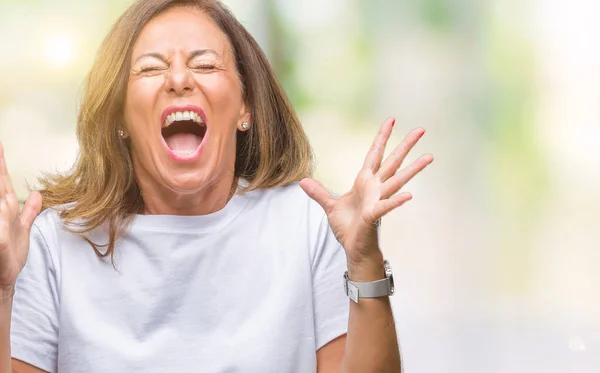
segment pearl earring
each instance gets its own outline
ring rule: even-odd
[[[245,122],[244,121],[241,125],[242,129],[244,130],[248,130],[250,126],[249,123]]]
[[[119,130],[118,133],[119,137],[123,138],[125,135],[123,130]]]

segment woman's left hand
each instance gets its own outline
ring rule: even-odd
[[[381,127],[367,155],[362,168],[358,174],[350,191],[338,197],[333,195],[320,183],[314,179],[307,178],[300,182],[302,189],[325,210],[332,230],[338,240],[345,249],[349,266],[359,266],[366,261],[378,261],[382,254],[379,249],[377,227],[382,217],[411,199],[412,195],[406,192],[396,194],[411,179],[433,161],[433,157],[428,154],[421,157],[408,166],[398,172],[406,156],[423,135],[425,131],[420,128],[411,131],[382,164],[385,147],[390,136],[395,122],[395,119],[388,119]]]

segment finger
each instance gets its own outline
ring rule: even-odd
[[[14,217],[9,206],[9,203],[6,197],[0,197],[0,223],[7,227],[13,222]]]
[[[36,191],[31,192],[24,205],[21,212],[21,221],[23,225],[29,232],[34,221],[37,216],[40,213],[42,205],[42,198],[40,193]]]
[[[8,204],[5,197],[0,197],[0,220],[6,223],[10,221],[11,216],[10,215],[10,209],[8,208]]]
[[[395,123],[395,119],[389,117],[382,125],[366,157],[362,168],[368,170],[374,173],[377,172],[381,164],[386,144],[392,132],[393,127]]]
[[[323,208],[326,213],[329,213],[336,199],[321,183],[314,179],[306,178],[300,181],[300,185],[307,195],[318,203]]]
[[[409,193],[402,193],[388,199],[382,200],[377,203],[374,208],[374,214],[380,218],[384,216],[393,210],[402,205],[408,201],[412,199],[412,195]]]
[[[7,211],[11,218],[12,219],[18,216],[19,210],[19,203],[17,198],[15,194],[13,193],[9,193],[4,196],[4,199],[6,203],[6,207]]]
[[[420,172],[426,167],[433,162],[433,156],[429,154],[426,154],[415,161],[409,166],[399,172],[390,178],[382,184],[381,189],[382,198],[388,198],[392,195],[396,193],[407,183],[416,175]]]
[[[9,230],[11,218],[8,206],[5,198],[0,197],[0,247],[5,247],[8,243]],[[0,254],[1,254],[3,250],[0,250]]]
[[[394,175],[401,166],[406,156],[420,139],[421,139],[425,132],[424,128],[417,128],[409,133],[401,143],[394,150],[383,163],[377,173],[381,181],[385,181]]]
[[[7,166],[6,165],[4,153],[4,148],[0,142],[0,198],[8,193],[12,193],[14,192],[10,178],[8,174]]]

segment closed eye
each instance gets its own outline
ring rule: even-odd
[[[216,68],[217,66],[214,64],[197,64],[192,66],[193,69],[202,70],[211,70]]]
[[[161,68],[156,66],[144,66],[139,69],[139,71],[142,73],[148,72],[152,72],[161,70]]]

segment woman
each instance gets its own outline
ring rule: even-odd
[[[351,191],[337,198],[311,178],[311,150],[300,124],[255,40],[218,1],[141,0],[132,5],[111,30],[88,77],[85,96],[78,120],[79,157],[71,173],[43,178],[41,192],[32,192],[20,213],[0,148],[0,372],[319,372],[399,372],[400,360],[389,297],[390,281],[377,240],[377,220],[412,197],[407,193],[394,194],[433,159],[428,154],[397,173],[404,157],[423,134],[422,128],[411,132],[382,164],[382,155],[395,121],[387,120],[382,126]],[[348,279],[350,302],[342,287],[341,277],[346,270]],[[384,283],[385,294],[370,291]]]

